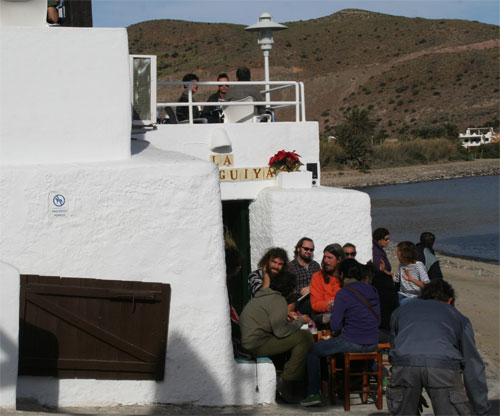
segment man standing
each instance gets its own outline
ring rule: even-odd
[[[391,319],[391,348],[390,357],[392,364],[392,374],[391,383],[387,390],[387,402],[389,410],[393,415],[418,415],[418,407],[423,387],[430,397],[435,415],[487,415],[490,407],[487,398],[487,388],[484,365],[475,345],[473,329],[469,320],[451,305],[455,297],[453,287],[442,279],[434,279],[423,288],[420,298],[401,306],[393,312]]]
[[[234,85],[228,89],[226,96],[226,101],[231,101],[240,100],[250,96],[253,98],[253,101],[263,101],[261,93],[259,89],[254,85]],[[242,82],[247,81],[251,81],[251,75],[250,70],[246,67],[241,67],[237,69],[236,74],[237,80]],[[265,106],[260,105],[255,107],[258,115],[265,113]]]
[[[430,279],[443,278],[443,275],[440,266],[439,261],[436,256],[433,248],[435,241],[435,235],[430,232],[423,232],[420,236],[420,242],[416,246],[418,253],[418,260],[424,264]]]
[[[203,117],[207,118],[209,123],[222,123],[221,114],[221,106],[205,106],[202,113]],[[208,97],[207,102],[221,102],[225,101],[225,97],[229,87],[226,83],[218,86],[218,90],[214,93]],[[219,82],[229,82],[229,78],[226,73],[222,73],[218,75],[217,80]]]
[[[182,121],[189,120],[189,106],[180,106],[176,108],[176,113],[178,121]],[[180,97],[179,96],[178,102],[183,103],[187,103],[189,100],[189,85],[184,85],[184,90]],[[183,78],[182,82],[199,82],[199,78],[194,74],[186,74]],[[200,118],[200,112],[197,106],[193,105],[193,118]],[[193,97],[198,89],[198,85],[192,85],[191,87]]]
[[[255,356],[272,356],[288,352],[292,353],[289,359],[285,364],[280,378],[278,378],[277,389],[284,399],[288,401],[293,401],[292,390],[304,380],[307,355],[313,344],[312,334],[308,331],[300,329],[303,324],[309,323],[310,319],[307,315],[297,316],[293,314],[293,320],[289,322],[287,303],[294,297],[295,277],[286,271],[270,277],[270,286],[259,290],[255,296],[244,308],[240,316],[240,324],[242,339],[242,345]]]
[[[296,276],[296,294],[298,299],[305,296],[309,295],[310,291],[309,285],[313,274],[320,270],[320,266],[313,258],[314,249],[314,244],[313,240],[307,237],[303,237],[296,243],[294,254],[294,258],[288,265],[288,270]],[[310,303],[309,299],[304,299],[296,305],[296,310],[299,310],[301,313],[310,314]]]
[[[269,249],[262,257],[258,264],[258,269],[252,272],[248,277],[250,295],[253,298],[257,292],[262,288],[269,288],[271,277],[277,275],[282,271],[286,270],[286,265],[288,262],[288,256],[285,250],[281,248],[275,247]]]

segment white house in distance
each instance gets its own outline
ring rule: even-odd
[[[292,255],[295,242],[306,234],[314,239],[321,258],[321,248],[332,242],[356,244],[361,262],[371,258],[371,225],[369,196],[361,192],[320,187],[318,123],[305,121],[304,97],[299,84],[288,82],[296,88],[297,116],[296,122],[153,125],[132,130],[130,64],[126,29],[46,27],[45,22],[46,0],[15,1],[0,0],[0,316],[0,407],[14,407],[17,399],[31,399],[50,406],[101,406],[119,404],[180,403],[207,405],[236,405],[275,402],[275,372],[271,362],[239,363],[233,359],[225,270],[223,229],[226,224],[247,256],[246,270],[252,269],[269,246],[282,246]],[[17,375],[18,351],[20,274],[124,281],[169,283],[172,291],[164,373],[163,380],[126,380]],[[317,173],[304,170],[296,175],[279,174],[278,179],[267,166],[270,157],[281,149],[296,150],[305,166]],[[246,276],[242,276],[240,301],[244,300]]]

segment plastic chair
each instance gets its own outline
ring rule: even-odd
[[[253,102],[253,98],[249,96],[240,100],[235,100],[231,102],[248,102],[248,105],[236,106],[223,106],[222,108],[224,116],[224,123],[254,123],[264,121],[262,120],[270,121],[272,117],[268,114],[254,115],[254,104],[249,104]]]
[[[362,402],[367,403],[369,393],[375,393],[377,398],[376,403],[377,409],[381,410],[383,406],[382,401],[383,397],[382,380],[382,356],[379,351],[366,353],[343,353],[344,363],[344,369],[337,367],[338,360],[342,358],[341,354],[336,355],[329,357],[330,365],[330,387],[332,404],[336,404],[336,395],[337,391],[336,384],[336,377],[343,372],[344,378],[344,411],[350,411],[350,395],[353,393],[358,393],[362,395]],[[353,376],[362,376],[362,386],[361,390],[351,390],[351,385],[350,381]],[[362,371],[352,371],[350,363],[354,361],[362,361]],[[377,371],[369,371],[370,360],[375,360],[377,363]],[[370,380],[371,375],[376,377],[376,389],[371,389]]]

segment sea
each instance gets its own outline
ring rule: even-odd
[[[484,176],[432,181],[408,184],[368,187],[357,189],[368,194],[371,198],[372,228],[383,227],[389,229],[392,241],[408,241],[418,242],[421,232],[430,231],[436,235],[435,250],[448,255],[491,262],[498,264],[500,259],[499,231],[500,203],[500,175]]]

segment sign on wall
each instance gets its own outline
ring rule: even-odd
[[[256,167],[234,168],[234,158],[233,154],[214,154],[210,156],[210,161],[219,166],[219,174],[221,182],[232,181],[240,181],[263,180],[272,179],[276,177],[274,169],[267,167]]]
[[[66,217],[68,212],[68,204],[67,193],[62,191],[57,192],[50,192],[48,200],[49,208],[49,216],[54,217]]]

